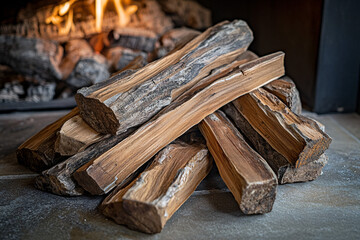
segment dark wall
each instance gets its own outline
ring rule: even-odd
[[[332,112],[336,111],[341,112],[352,112],[356,110],[357,104],[359,104],[358,96],[359,92],[360,66],[360,1],[356,0],[325,0],[319,55],[317,81],[315,96],[315,102],[314,111],[321,113]]]
[[[212,11],[214,23],[224,20],[241,19],[245,20],[254,32],[254,41],[249,48],[259,55],[263,55],[280,50],[285,52],[285,59],[286,75],[292,77],[300,91],[303,104],[312,108],[314,104],[314,97],[316,77],[317,57],[320,33],[322,12],[322,0],[255,0],[249,1],[241,0],[235,1],[225,0],[221,1],[215,0],[203,0],[202,4],[209,7]]]
[[[254,41],[250,47],[255,53],[262,55],[281,50],[286,53],[285,62],[286,74],[293,78],[300,92],[303,104],[306,108],[321,113],[341,111],[347,112],[360,111],[360,86],[359,82],[360,76],[359,70],[360,44],[360,0],[354,0],[240,0],[236,1],[224,0],[200,0],[201,4],[212,10],[214,24],[223,20],[243,19],[249,24],[254,33]]]

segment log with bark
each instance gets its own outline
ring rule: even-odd
[[[108,192],[158,152],[162,148],[181,135],[187,130],[198,123],[209,114],[236,98],[268,83],[284,74],[284,54],[279,52],[252,61],[235,68],[232,72],[223,77],[218,78],[203,78],[212,84],[207,86],[203,81],[205,88],[201,88],[201,84],[190,89],[178,98],[179,99],[166,107],[156,116],[141,127],[133,134],[97,158],[80,168],[74,175],[78,183],[88,191],[93,194],[103,194]]]
[[[295,84],[289,77],[285,76],[270,83],[264,86],[264,90],[265,89],[276,96],[277,97],[290,108],[293,113],[300,115],[302,110],[302,107],[299,92],[296,87]]]
[[[6,64],[22,74],[40,79],[52,81],[61,79],[62,75],[59,66],[61,60],[63,55],[63,48],[57,43],[52,41],[34,38],[28,38],[17,36],[0,35],[0,64]]]
[[[271,168],[261,156],[247,144],[243,137],[240,133],[232,124],[221,111],[217,111],[204,119],[199,125],[200,130],[206,140],[207,146],[215,161],[217,167],[222,178],[238,203],[242,212],[246,214],[263,214],[271,211],[276,197],[277,178]]]
[[[74,3],[73,9],[75,17],[73,23],[74,23],[69,32],[63,31],[65,23],[61,23],[56,25],[46,23],[46,18],[50,16],[54,8],[54,3],[39,8],[38,6],[32,7],[35,2],[27,5],[31,7],[25,10],[26,12],[18,16],[19,22],[16,24],[4,24],[0,25],[0,34],[14,35],[26,37],[38,38],[54,40],[61,42],[65,42],[72,39],[81,39],[88,38],[99,33],[96,27],[96,21],[94,11],[94,7],[95,1],[91,0],[79,0]],[[139,4],[137,4],[139,8],[136,13],[132,16],[130,21],[126,26],[128,32],[132,31],[136,32],[140,29],[144,31],[152,31],[157,35],[161,35],[173,27],[173,24],[170,17],[166,16],[162,10],[159,4],[156,0],[141,0]],[[107,11],[106,12],[103,17],[101,32],[105,33],[116,28],[125,28],[119,22],[119,18],[115,12]],[[81,15],[80,19],[77,18]]]
[[[100,54],[94,53],[93,55],[81,58],[79,60],[76,64],[73,70],[69,76],[66,80],[66,83],[76,89],[89,86],[103,81],[109,78],[110,74],[108,70],[108,66],[106,58]]]
[[[242,101],[238,99],[223,107],[226,114],[231,117],[236,126],[256,150],[268,163],[277,175],[279,184],[291,182],[291,177],[284,178],[285,172],[293,172],[295,175],[297,171],[304,171],[309,163],[317,161],[328,147],[331,141],[330,137],[320,129],[317,123],[312,120],[302,116],[298,116],[291,112],[289,108],[272,94],[261,89],[247,95]],[[321,171],[324,164],[311,164],[318,167],[318,171],[312,171],[312,174],[297,174],[304,178],[296,177],[297,181],[307,181],[315,179]]]
[[[16,152],[19,163],[24,165],[37,172],[40,172],[53,166],[61,161],[63,161],[65,158],[55,151],[55,143],[57,139],[57,134],[60,130],[64,123],[79,114],[78,108],[74,108],[70,113],[51,124],[43,129],[38,133],[33,136],[25,142],[18,148]],[[68,132],[66,137],[76,139],[76,141],[85,143],[89,146],[91,143],[88,138],[94,139],[92,135],[86,135],[82,134],[78,135],[74,132],[70,133]],[[136,70],[126,70],[110,78],[109,81],[115,81],[127,76]],[[130,80],[127,84],[130,86],[135,83]],[[85,137],[80,139],[79,140],[79,136]],[[58,149],[61,148],[58,144]]]
[[[143,123],[148,120],[153,116],[162,108],[170,104],[175,98],[195,84],[202,78],[209,74],[215,69],[219,67],[231,63],[241,53],[245,51],[253,39],[251,31],[245,22],[237,20],[230,23],[224,22],[210,28],[180,49],[165,57],[149,64],[132,75],[119,81],[109,82],[97,84],[91,87],[80,89],[76,95],[76,99],[81,115],[86,122],[98,132],[116,134],[126,131],[126,129]],[[125,87],[127,86],[123,83],[130,80],[137,81],[139,85],[135,88]]]
[[[292,166],[299,167],[304,164],[316,160],[329,146],[331,139],[326,133],[324,133],[314,121],[305,117],[296,115],[283,103],[276,97],[263,89],[259,89],[240,98],[233,102],[234,106],[241,112],[247,121],[265,138],[273,148],[283,155]]]
[[[16,152],[19,163],[24,165],[34,171],[39,172],[51,167],[57,163],[64,159],[60,154],[56,153],[54,149],[55,142],[57,138],[57,133],[60,129],[63,124],[67,121],[73,117],[78,114],[78,108],[74,108],[71,112],[46,127],[19,146]]]
[[[176,142],[165,147],[162,151],[158,153],[151,165],[134,181],[124,188],[119,188],[109,195],[103,202],[100,207],[105,215],[113,219],[120,224],[125,225],[132,229],[138,230],[147,233],[157,233],[161,231],[166,223],[180,206],[186,201],[195,190],[198,185],[209,172],[212,165],[212,161],[208,156],[208,152],[205,146],[196,144],[188,144],[181,142]]]

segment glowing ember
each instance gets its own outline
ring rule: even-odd
[[[135,13],[138,9],[136,5],[130,5],[130,0],[95,0],[95,27],[97,32],[101,32],[103,19],[106,7],[109,1],[112,1],[113,3],[119,19],[119,26],[122,27],[126,26],[130,21],[131,15]],[[50,16],[46,20],[46,24],[51,24],[58,25],[60,34],[68,34],[74,26],[73,19],[73,12],[74,4],[79,0],[70,0],[55,6]],[[127,7],[125,9],[123,2],[126,2]]]

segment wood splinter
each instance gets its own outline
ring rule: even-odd
[[[226,117],[222,112],[218,111],[206,117],[199,125],[199,128],[206,140],[208,148],[215,161],[221,176],[238,203],[242,212],[246,214],[263,214],[271,211],[276,197],[277,178],[271,168],[262,157],[249,146],[239,132]]]
[[[195,190],[198,185],[210,171],[212,165],[212,161],[208,156],[208,151],[203,145],[193,144],[190,145],[182,142],[176,142],[169,145],[158,153],[151,165],[135,180],[126,187],[121,189],[118,188],[105,199],[100,207],[104,215],[108,216],[114,220],[119,224],[125,225],[129,228],[147,233],[157,233],[161,231],[166,223],[180,206],[186,201]]]

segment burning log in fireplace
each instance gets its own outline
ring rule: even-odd
[[[174,24],[171,17],[162,10],[166,8],[155,0],[71,0],[58,2],[52,1],[47,5],[39,7],[35,2],[19,13],[16,24],[0,24],[0,63],[9,66],[13,71],[22,75],[25,81],[17,81],[14,77],[14,83],[0,82],[0,102],[42,101],[68,97],[72,97],[78,88],[91,85],[106,79],[113,73],[122,69],[140,55],[145,63],[164,56],[174,48],[178,41],[190,36],[190,38],[199,33],[187,29],[173,32]],[[201,9],[198,23],[192,27],[199,28],[209,27],[211,21],[209,11],[195,4],[196,8]],[[193,6],[192,1],[186,1],[185,5]],[[183,26],[189,21],[184,21],[179,27]]]
[[[326,163],[324,152],[332,141],[319,123],[300,115],[299,97],[294,84],[282,78],[285,73],[284,64],[284,53],[280,52],[260,57],[246,50],[252,39],[252,33],[244,21],[224,22],[210,28],[192,40],[162,58],[137,69],[137,61],[125,71],[116,74],[107,80],[80,90],[77,96],[80,112],[76,108],[69,114],[46,128],[20,146],[17,153],[19,161],[39,171],[47,168],[36,180],[36,187],[61,195],[80,195],[86,192],[94,195],[109,194],[99,208],[105,215],[130,228],[149,233],[160,232],[167,221],[191,194],[210,170],[211,162],[207,152],[213,157],[222,177],[245,214],[262,214],[271,211],[275,198],[277,184],[314,180]],[[198,143],[205,141],[200,137],[191,138],[187,135],[197,133],[193,127],[198,125],[206,141],[207,147]],[[218,111],[222,106],[225,113]]]

